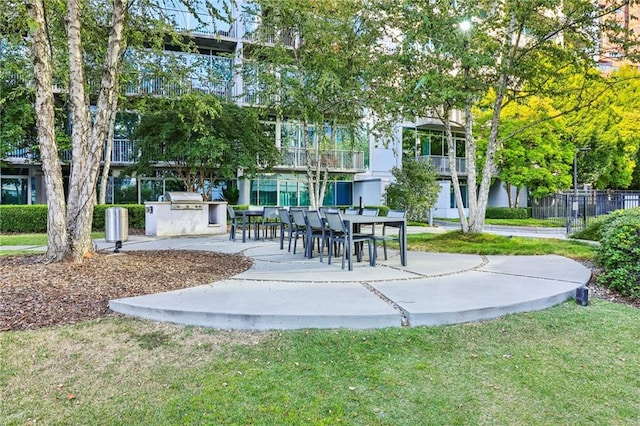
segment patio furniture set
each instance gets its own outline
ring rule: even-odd
[[[353,255],[359,261],[363,260],[364,245],[367,245],[370,266],[375,266],[378,253],[378,244],[382,243],[384,257],[387,261],[387,241],[398,241],[400,248],[400,259],[403,266],[407,266],[406,243],[406,215],[404,211],[390,210],[386,216],[378,216],[378,209],[365,209],[348,208],[343,211],[335,208],[322,207],[318,210],[310,210],[306,208],[283,208],[268,206],[258,210],[236,210],[231,206],[226,206],[231,220],[229,239],[235,241],[237,232],[242,229],[242,242],[247,242],[247,235],[251,238],[252,227],[254,240],[279,237],[280,249],[284,249],[285,240],[287,240],[289,253],[293,249],[293,255],[298,251],[298,240],[302,240],[303,253],[305,257],[312,259],[315,245],[322,263],[326,251],[328,264],[332,263],[332,258],[342,253],[342,269],[347,264],[349,270],[353,270]],[[376,227],[382,225],[380,232],[376,234]]]

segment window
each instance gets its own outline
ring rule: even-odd
[[[466,208],[468,207],[468,203],[467,184],[462,182],[460,184],[461,194],[463,202],[463,207]],[[450,208],[457,208],[456,202],[455,199],[455,193],[453,185],[453,183],[450,187]]]

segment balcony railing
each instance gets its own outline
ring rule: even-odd
[[[435,168],[438,174],[443,175],[451,175],[450,161],[448,156],[419,156],[418,159],[424,161],[431,161]],[[467,175],[466,162],[466,158],[457,157],[455,166],[458,175]]]
[[[313,150],[311,153],[312,158],[311,162],[315,167],[320,159],[322,165],[328,166],[329,170],[335,171],[338,170],[364,170],[364,152],[360,151],[340,150],[334,150],[319,152]],[[303,169],[307,167],[307,149],[303,148],[287,148],[280,148],[281,156],[281,166],[296,169]]]
[[[248,42],[263,43],[267,45],[273,45],[277,43],[281,43],[287,47],[295,47],[297,37],[294,31],[290,29],[278,29],[270,25],[266,25],[258,21],[252,20],[244,20],[244,35],[243,39]]]
[[[236,38],[236,26],[215,18],[205,13],[199,15],[199,20],[190,12],[167,8],[165,11],[167,17],[174,20],[175,24],[175,29],[181,31],[187,31],[192,34],[214,37],[222,36],[232,38]]]
[[[233,82],[226,80],[208,80],[193,78],[187,78],[180,80],[159,76],[142,76],[137,83],[127,85],[126,90],[126,95],[143,95],[166,96],[177,96],[191,92],[198,91],[217,95],[223,99],[231,101],[233,97]]]

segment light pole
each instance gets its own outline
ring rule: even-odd
[[[573,167],[573,186],[574,190],[573,199],[573,203],[574,221],[577,221],[578,217],[578,201],[577,178],[577,157],[580,152],[586,152],[592,149],[588,147],[576,148],[574,152]]]

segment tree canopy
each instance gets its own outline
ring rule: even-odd
[[[240,168],[245,175],[251,176],[259,170],[268,170],[279,161],[279,153],[260,121],[255,110],[240,107],[231,103],[220,103],[218,96],[194,92],[174,98],[149,98],[141,109],[142,114],[140,123],[133,135],[140,153],[135,169],[140,173],[152,175],[153,169],[159,165],[170,168],[189,190],[201,192],[206,199],[210,199],[212,187],[220,180],[235,179]]]
[[[499,2],[488,0],[461,1],[435,0],[389,1],[380,0],[382,12],[389,18],[390,37],[394,42],[394,49],[381,59],[398,65],[395,79],[389,80],[388,99],[410,121],[416,116],[437,116],[445,127],[449,149],[452,181],[462,229],[466,232],[480,232],[483,228],[490,187],[495,175],[499,151],[503,148],[500,132],[503,109],[512,102],[535,95],[546,96],[563,91],[568,80],[575,75],[588,75],[594,68],[593,56],[599,44],[600,36],[598,24],[606,17],[614,14],[620,5],[601,7],[589,0],[514,0]],[[465,130],[468,214],[463,207],[460,181],[455,166],[453,132],[456,128]],[[489,117],[484,130],[486,141],[481,163],[477,164],[477,137],[472,126],[477,118],[473,109],[490,91],[493,95],[491,104],[483,106]],[[462,119],[455,119],[454,110],[463,111]],[[582,99],[582,106],[590,104],[587,99]]]

